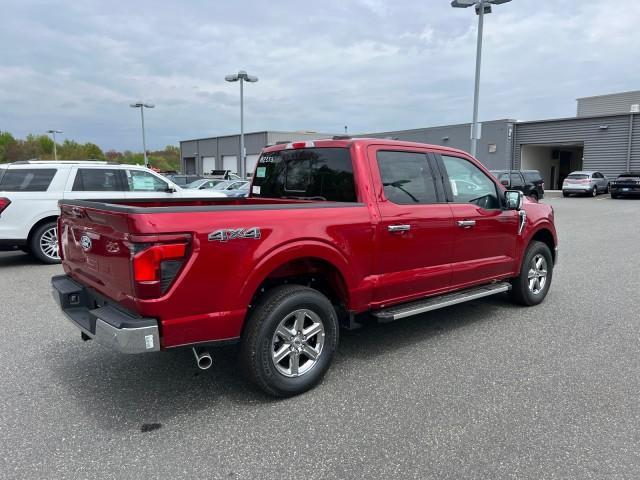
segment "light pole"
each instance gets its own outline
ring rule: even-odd
[[[47,130],[47,133],[51,134],[53,138],[54,159],[56,161],[57,161],[57,157],[56,140],[56,133],[62,134],[63,132],[59,130],[55,130],[51,129],[53,130]]]
[[[145,130],[144,117],[144,108],[153,108],[156,106],[150,103],[136,102],[138,103],[130,104],[130,107],[135,108],[140,108],[142,128],[142,137],[143,147],[144,163],[145,167],[148,167],[148,162],[146,146]]]
[[[476,158],[477,152],[477,145],[479,137],[478,112],[480,85],[481,63],[484,20],[484,15],[492,12],[491,4],[497,5],[510,2],[512,0],[453,0],[450,5],[455,8],[466,8],[474,6],[478,17],[477,51],[476,56],[475,80],[474,95],[473,118],[471,136],[471,155]]]
[[[255,76],[248,75],[246,71],[241,70],[236,74],[226,75],[225,80],[229,82],[233,82],[240,81],[240,148],[241,156],[240,176],[244,179],[246,176],[246,153],[244,143],[244,111],[243,103],[244,105],[243,94],[243,82],[255,83],[259,79]]]

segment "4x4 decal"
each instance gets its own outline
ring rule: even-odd
[[[256,227],[252,227],[250,228],[224,229],[216,230],[208,235],[208,241],[216,241],[225,242],[229,240],[242,239],[261,239],[261,233],[260,228]]]

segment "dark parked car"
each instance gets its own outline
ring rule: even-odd
[[[197,175],[173,174],[169,174],[165,176],[178,185],[185,188],[189,184],[195,181],[204,178]]]
[[[510,189],[521,191],[527,196],[539,200],[544,197],[544,182],[539,171],[535,170],[491,170],[491,173],[499,180],[501,184]]]
[[[640,196],[640,172],[627,172],[619,175],[615,181],[610,182],[610,189],[611,197],[615,199],[624,196]]]

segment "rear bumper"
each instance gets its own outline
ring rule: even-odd
[[[640,186],[622,185],[619,186],[615,185],[610,185],[610,193],[618,195],[623,195],[636,196],[640,195]]]
[[[66,275],[53,276],[51,281],[53,297],[69,320],[85,335],[108,347],[125,354],[133,354],[160,351],[160,341],[158,324],[157,320],[149,318],[140,318],[130,314],[111,304],[93,290],[76,282]]]

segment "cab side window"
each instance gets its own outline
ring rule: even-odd
[[[394,151],[378,151],[377,160],[386,198],[393,203],[401,205],[412,204],[429,204],[438,202],[434,178],[426,154],[421,153]]]
[[[497,209],[501,207],[497,191],[496,185],[485,173],[472,163],[465,159],[457,157],[442,155],[442,159],[449,178],[450,187],[454,203],[472,203],[486,209]]]
[[[510,182],[511,188],[518,189],[516,188],[521,188],[525,185],[520,174],[518,173],[512,173],[511,176],[511,184]]]

